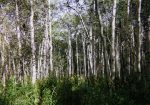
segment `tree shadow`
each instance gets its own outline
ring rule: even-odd
[[[8,105],[7,101],[6,100],[4,97],[0,96],[0,105]]]

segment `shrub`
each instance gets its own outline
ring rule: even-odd
[[[7,81],[6,86],[4,89],[1,84],[0,89],[0,105],[150,105],[150,99],[149,101],[150,93],[150,84],[147,83],[149,82],[145,82],[145,79],[140,79],[135,76],[131,77],[127,77],[126,80],[115,79],[114,81],[109,81],[108,79],[104,78],[98,78],[94,77],[86,78],[79,78],[75,76],[69,78],[65,78],[57,79],[56,77],[50,76],[49,78],[37,81],[37,83],[34,87],[31,83],[27,85],[19,84],[13,84],[12,80]]]

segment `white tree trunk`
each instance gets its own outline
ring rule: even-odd
[[[1,49],[1,63],[2,77],[2,83],[5,88],[5,74],[4,65],[5,61],[4,50],[4,43],[2,39],[4,38],[1,38],[0,41],[1,39],[0,44],[1,46],[2,44]],[[0,35],[0,37],[1,37],[1,36]]]
[[[44,69],[43,70],[46,78],[49,74],[49,70],[48,72],[49,69],[48,66],[47,66],[49,62],[48,62],[47,58],[48,59],[47,53],[50,51],[48,51],[49,49],[49,41],[48,32],[49,34],[48,27],[48,17],[46,13],[46,20],[45,25],[45,29],[44,42],[44,48],[43,52],[44,56],[43,60],[44,64],[43,65]]]
[[[127,56],[127,64],[128,62],[127,68],[129,76],[131,72],[131,56],[130,58],[131,54],[131,47],[127,48],[129,49],[128,52],[129,54]],[[131,28],[129,24],[131,24],[128,22],[129,20],[130,8],[130,4],[131,0],[128,0],[127,3],[127,19],[129,29]],[[130,38],[130,43],[132,38],[131,37],[133,37],[129,34],[130,35],[129,39]],[[131,42],[129,46],[133,46],[131,44]],[[128,33],[130,33],[129,31],[128,31],[127,29]],[[128,43],[127,42],[127,44],[128,44]]]
[[[53,52],[52,39],[52,31],[51,33],[52,29],[51,14],[51,11],[50,7],[51,3],[51,0],[48,0],[48,6],[49,4],[48,8],[49,7],[48,13],[49,15],[48,19],[49,17],[49,36],[50,50],[50,70],[53,71],[53,57],[52,50]]]
[[[131,0],[128,0],[127,7],[127,13],[129,17],[130,9],[130,4]]]
[[[120,67],[121,69],[120,64],[120,57],[119,44],[119,38],[117,36],[116,47],[115,45],[116,49],[116,53],[115,51],[116,55],[115,59],[116,65],[116,67],[117,77],[121,78],[120,77]]]
[[[132,52],[136,53],[135,52],[134,48],[135,50],[135,38],[134,33],[135,29],[134,31],[134,27],[135,26],[131,25],[131,41],[132,43],[131,48]],[[136,55],[132,54],[132,58],[133,68],[131,69],[135,70],[136,66],[135,64],[136,60],[135,56]],[[131,74],[131,71],[130,72]]]
[[[79,66],[79,59],[78,46],[78,34],[76,34],[76,58],[77,70],[77,75],[79,76],[80,75]]]
[[[96,69],[96,45],[95,47],[96,43],[96,39],[94,35],[93,40],[93,73],[96,77],[97,76]]]
[[[21,79],[21,74],[20,76],[21,70],[21,34],[19,22],[19,13],[18,6],[17,2],[19,1],[16,0],[16,12],[15,10],[16,14],[16,31],[18,43],[18,55],[19,57],[17,67],[18,77],[20,81]]]
[[[15,85],[16,83],[16,68],[15,64],[14,57],[13,58],[12,64],[13,70],[14,82]]]
[[[87,68],[86,67],[87,64],[86,61],[87,63],[86,58],[86,50],[85,46],[86,48],[85,43],[86,40],[85,39],[85,34],[83,35],[82,36],[82,42],[83,50],[83,54],[84,66],[84,74],[86,78],[87,73],[86,72]]]
[[[142,35],[142,30],[141,17],[141,4],[142,0],[139,0],[139,4],[138,13],[138,23],[139,29],[138,42],[138,50],[137,54],[138,58],[137,65],[138,63],[138,68],[137,68],[139,73],[140,71],[141,73],[141,49]]]
[[[89,61],[89,71],[88,71],[90,74],[91,76],[91,72],[93,75],[93,41],[92,28],[92,22],[90,26],[89,39],[89,43],[88,47],[89,55],[88,53]]]
[[[71,39],[71,33],[69,29],[68,40],[68,68],[69,76],[73,75],[72,74],[72,52]]]
[[[34,22],[33,24],[34,20],[34,15],[33,4],[33,0],[30,0],[30,7],[31,5],[30,10],[30,30],[31,42],[32,54],[31,63],[32,77],[32,84],[35,84],[36,80],[36,65],[35,52],[36,48],[35,50],[35,45],[34,32]]]
[[[112,55],[111,67],[112,73],[112,77],[114,80],[116,70],[115,67],[115,54],[116,56],[115,51],[115,40],[116,36],[115,31],[116,26],[115,28],[116,16],[116,10],[117,4],[117,0],[114,0],[113,6],[113,10],[112,23],[112,40],[111,38],[112,42],[111,46],[112,48],[112,53],[111,51]]]

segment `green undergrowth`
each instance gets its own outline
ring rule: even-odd
[[[25,85],[21,84],[14,84],[12,80],[7,81],[5,88],[1,85],[0,86],[0,105],[150,105],[150,86],[149,82],[145,79],[140,79],[137,77],[132,76],[127,78],[125,79],[127,80],[116,79],[112,81],[108,79],[92,77],[88,78],[78,78],[75,76],[68,78],[63,78],[59,79],[52,76],[51,75],[48,79],[38,80],[34,87],[31,83]]]

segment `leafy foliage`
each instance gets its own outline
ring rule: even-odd
[[[5,87],[3,93],[1,90],[0,105],[36,105],[34,101],[35,101],[35,98],[38,98],[38,105],[149,105],[150,103],[149,99],[150,95],[150,84],[147,84],[146,80],[144,79],[139,79],[139,76],[133,76],[129,77],[125,80],[116,79],[112,82],[106,79],[93,77],[86,79],[88,78],[82,78],[82,79],[75,76],[68,78],[62,78],[58,80],[58,78],[52,76],[44,80],[40,81],[37,82],[36,88],[30,84],[27,85],[15,84],[14,85],[12,81],[7,81],[6,87]],[[36,91],[38,93],[35,93],[35,89]]]

